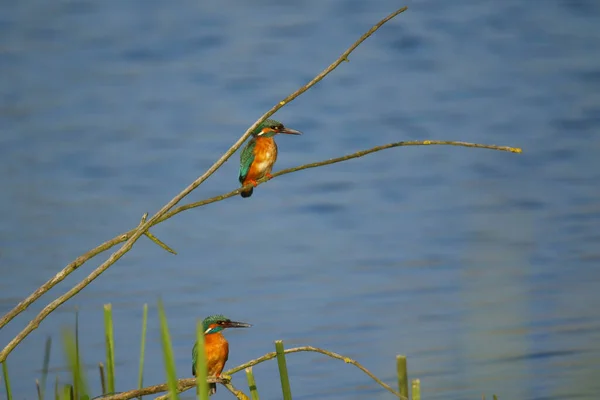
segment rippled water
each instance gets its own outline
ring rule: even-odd
[[[345,163],[288,175],[259,187],[248,201],[238,197],[185,213],[152,230],[180,253],[174,257],[143,238],[121,261],[47,319],[10,355],[9,364],[16,398],[33,398],[46,334],[58,341],[61,327],[73,325],[74,306],[81,310],[81,339],[94,390],[99,393],[95,364],[103,359],[102,303],[114,303],[119,390],[135,387],[142,305],[151,304],[146,384],[164,381],[155,304],[160,295],[166,304],[179,374],[189,376],[195,319],[217,312],[255,324],[252,329],[230,333],[230,367],[272,350],[275,338],[289,346],[320,346],[356,359],[390,383],[394,383],[395,354],[409,356],[409,378],[420,377],[425,399],[474,398],[495,393],[502,399],[596,399],[600,386],[596,377],[600,347],[599,301],[600,145],[600,5],[593,1],[409,1],[410,9],[369,38],[336,72],[277,114],[286,125],[306,132],[302,137],[280,137],[278,169],[332,157],[388,142],[412,139],[461,140],[524,147],[524,155],[451,147],[396,148]],[[376,21],[403,3],[389,1],[311,0],[289,5],[265,0],[251,2],[67,1],[32,1],[4,4],[0,25],[0,309],[3,314],[78,255],[136,224],[144,211],[154,212],[213,163],[258,116],[321,70]],[[358,371],[318,355],[298,354],[288,358],[295,398],[361,399],[391,397]],[[0,332],[0,345],[5,345],[45,304],[68,289],[107,257],[108,253],[83,267]],[[237,155],[188,199],[196,200],[231,190],[237,186]],[[262,397],[280,397],[274,362],[254,368]],[[57,346],[50,366],[58,372],[65,366]],[[243,388],[246,378],[237,375],[234,382]]]

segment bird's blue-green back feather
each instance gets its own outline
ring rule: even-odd
[[[254,149],[256,145],[256,141],[253,137],[244,148],[240,155],[240,159],[239,182],[243,183],[250,169],[251,165],[254,160]]]

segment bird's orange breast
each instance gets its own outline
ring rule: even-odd
[[[254,159],[251,165],[245,180],[253,180],[255,181],[264,177],[266,173],[271,173],[272,168],[277,158],[277,153],[278,151],[277,146],[273,138],[264,138],[258,137],[256,140],[256,144],[254,148]]]
[[[228,359],[229,348],[228,343],[224,336],[220,333],[211,334],[205,335],[205,344],[208,375],[217,376],[223,371],[225,364]]]

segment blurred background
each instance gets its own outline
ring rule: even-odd
[[[377,21],[404,4],[410,8],[369,38],[330,76],[274,116],[288,126],[305,132],[303,136],[278,136],[280,155],[275,170],[333,157],[393,141],[434,139],[457,140],[522,147],[524,154],[440,146],[392,149],[348,162],[284,176],[259,187],[249,200],[237,197],[184,213],[153,229],[153,233],[180,252],[173,257],[143,237],[128,254],[92,284],[46,319],[8,358],[16,399],[34,399],[46,335],[54,338],[51,376],[67,377],[60,342],[61,327],[73,327],[75,306],[79,308],[81,345],[94,392],[100,393],[96,364],[104,359],[102,304],[114,304],[118,390],[136,387],[142,306],[150,304],[145,384],[165,382],[155,302],[164,298],[180,377],[189,377],[196,319],[217,313],[254,324],[253,329],[228,331],[231,367],[273,350],[273,340],[283,339],[287,347],[308,345],[326,348],[357,360],[395,387],[395,354],[408,355],[410,378],[421,378],[424,399],[474,399],[497,394],[500,399],[596,399],[600,384],[597,378],[600,343],[600,230],[600,134],[600,4],[595,0],[497,1],[466,0],[412,1],[305,0],[301,2],[255,1],[24,1],[3,3],[0,30],[0,315],[6,312],[80,254],[136,225],[145,211],[153,213],[210,166],[260,115],[322,70]],[[295,399],[388,399],[392,396],[354,368],[317,354],[304,353],[287,358]],[[44,305],[70,288],[110,255],[106,253],[88,263],[0,331],[0,346],[6,345]],[[237,188],[238,154],[186,200],[195,201]],[[281,397],[275,361],[254,368],[259,391],[267,400]],[[244,388],[246,378],[238,374],[233,383]],[[214,398],[231,398],[222,388]]]

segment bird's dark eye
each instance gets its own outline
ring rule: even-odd
[[[274,128],[277,130],[282,130],[283,129],[283,125],[278,125]]]

